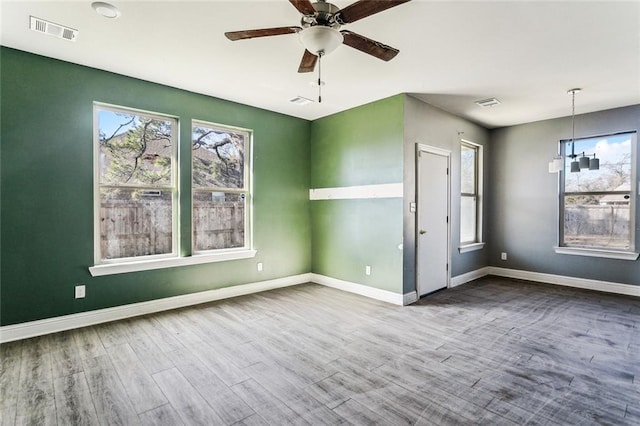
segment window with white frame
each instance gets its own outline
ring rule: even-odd
[[[627,132],[602,136],[560,141],[564,162],[564,166],[560,181],[560,243],[560,247],[631,252],[635,250],[635,208],[636,144],[636,132]],[[571,162],[576,160],[575,156],[594,155],[599,159],[599,169],[594,170],[574,168],[575,172],[571,172]]]
[[[176,151],[177,120],[173,117],[98,104],[94,105],[96,165],[95,216],[95,264],[117,261],[136,260],[172,256],[177,253],[177,228]]]
[[[481,166],[482,164],[482,146],[466,141],[461,141],[461,168],[460,209],[460,246],[466,246],[482,243],[482,230],[481,209],[482,201],[481,195],[482,182],[481,184],[482,174]]]
[[[251,131],[235,128],[195,120],[192,124],[192,165],[193,247],[194,253],[217,250],[249,248],[250,244],[250,175],[249,152],[251,144]]]

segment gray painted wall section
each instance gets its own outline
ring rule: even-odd
[[[571,117],[555,119],[498,129],[491,131],[491,154],[484,157],[489,159],[488,176],[492,183],[489,210],[489,261],[492,266],[628,284],[640,285],[640,261],[629,261],[556,254],[552,248],[558,244],[558,175],[548,173],[548,163],[558,150],[560,140],[571,138]],[[576,138],[601,135],[622,131],[637,130],[640,126],[640,105],[626,107],[576,116]],[[640,249],[640,203],[636,193],[637,210],[635,219],[636,237],[636,250]],[[507,262],[499,260],[502,251],[509,253]]]
[[[416,144],[420,143],[451,151],[451,226],[452,248],[451,276],[453,277],[488,266],[488,248],[462,254],[458,253],[460,214],[460,143],[462,138],[483,146],[485,176],[483,184],[484,202],[483,216],[485,220],[485,241],[488,233],[486,221],[490,196],[487,170],[490,153],[488,144],[489,138],[489,131],[482,127],[432,106],[406,94],[404,110],[405,114],[404,127],[404,193],[403,220],[403,287],[404,293],[416,290],[415,276],[416,252],[415,254],[416,214],[409,212],[409,203],[416,201]]]

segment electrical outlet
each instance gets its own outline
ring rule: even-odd
[[[366,264],[365,270],[365,274],[367,275],[371,275],[371,266],[367,265]]]
[[[506,252],[502,252],[501,255],[501,260],[505,261],[506,259],[507,261],[507,254]]]
[[[263,264],[262,262],[258,262],[257,265],[257,270],[258,272],[262,272],[263,270]]]
[[[86,292],[86,286],[84,285],[76,285],[75,288],[75,297],[76,299],[85,298]]]

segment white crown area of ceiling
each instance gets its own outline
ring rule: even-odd
[[[345,26],[349,30],[401,50],[389,63],[343,45],[322,59],[322,103],[297,104],[289,101],[298,96],[317,101],[316,73],[298,74],[297,69],[304,49],[295,33],[233,42],[224,37],[226,31],[300,25],[301,14],[286,0],[236,1],[112,1],[122,14],[116,19],[108,19],[94,12],[90,1],[0,1],[1,42],[4,46],[312,120],[400,93],[409,93],[431,104],[489,128],[493,128],[570,115],[570,101],[566,91],[574,86],[584,88],[576,102],[578,114],[640,103],[640,1],[444,1],[414,0]],[[79,30],[74,43],[28,30],[30,15]],[[488,109],[477,106],[474,101],[496,97],[501,103]],[[345,8],[353,0],[333,0],[336,7]]]

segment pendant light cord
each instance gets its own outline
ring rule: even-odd
[[[322,102],[321,89],[322,85],[321,74],[321,68],[322,58],[324,54],[324,50],[323,52],[322,50],[318,52],[318,82],[317,80],[318,88],[318,102],[320,103]]]
[[[572,157],[576,158],[575,157],[575,96],[576,90],[574,89],[570,92],[572,92]]]

